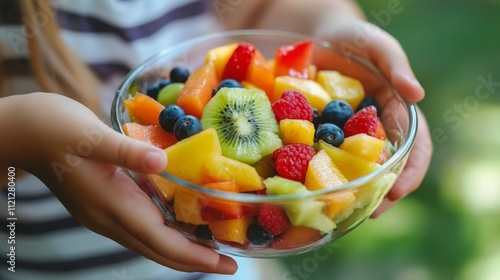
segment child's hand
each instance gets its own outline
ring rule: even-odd
[[[120,170],[119,166],[139,172],[157,173],[163,170],[167,162],[166,156],[162,150],[120,134],[103,124],[89,109],[74,101],[59,95],[46,93],[35,93],[21,96],[9,97],[12,106],[17,105],[14,115],[9,121],[18,133],[16,139],[10,139],[11,143],[10,152],[2,160],[5,165],[10,155],[18,165],[41,179],[80,223],[96,233],[106,236],[158,263],[180,271],[193,271],[217,273],[234,273],[237,268],[235,261],[228,257],[220,255],[208,248],[191,242],[176,231],[164,225],[164,217],[145,193],[135,184],[133,180]],[[0,149],[4,150],[7,145],[1,144]]]
[[[336,44],[342,52],[349,53],[362,57],[373,63],[400,93],[412,102],[418,102],[424,98],[424,90],[416,79],[410,66],[406,55],[399,42],[390,35],[378,27],[361,19],[350,17],[343,18],[339,16],[326,21],[317,29],[317,36],[324,38]],[[396,201],[417,189],[421,183],[429,167],[432,153],[432,143],[427,123],[422,113],[418,110],[418,120],[419,124],[416,141],[405,168],[381,206],[372,217],[378,216]]]

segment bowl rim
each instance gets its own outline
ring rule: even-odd
[[[357,62],[377,75],[389,86],[391,90],[398,94],[408,109],[408,129],[406,136],[403,140],[401,145],[389,160],[373,171],[359,178],[337,187],[291,194],[281,195],[259,195],[247,193],[234,193],[208,189],[163,171],[160,174],[177,185],[188,188],[208,196],[243,203],[258,203],[281,202],[293,200],[300,200],[308,198],[314,198],[327,194],[337,192],[348,189],[355,189],[377,179],[396,165],[407,158],[414,144],[416,138],[418,122],[416,105],[410,102],[395,89],[387,78],[373,64],[358,56],[351,53],[342,52],[335,44],[315,37],[297,33],[278,30],[262,29],[247,29],[243,30],[236,30],[216,32],[200,36],[166,48],[151,56],[129,72],[119,86],[112,101],[111,116],[111,120],[113,129],[124,135],[123,127],[119,120],[120,105],[118,102],[121,96],[128,93],[127,89],[131,86],[135,79],[135,77],[156,60],[172,52],[194,45],[200,44],[207,40],[222,39],[226,37],[251,36],[267,36],[286,37],[287,39],[310,40],[319,46],[330,49]]]

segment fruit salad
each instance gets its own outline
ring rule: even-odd
[[[173,176],[210,190],[259,196],[278,196],[310,193],[326,189],[336,189],[379,168],[391,155],[392,147],[380,120],[381,108],[376,99],[366,96],[361,82],[336,71],[319,69],[310,62],[314,45],[313,41],[301,41],[278,48],[274,57],[264,57],[253,44],[246,42],[233,43],[211,49],[206,55],[205,62],[196,69],[175,67],[141,92],[134,93],[124,104],[132,121],[123,125],[124,134],[164,149],[169,161],[165,171]],[[243,248],[269,248],[280,250],[299,248],[315,242],[335,231],[339,224],[372,201],[376,192],[388,190],[376,184],[370,184],[358,189],[344,189],[313,198],[271,203],[242,203],[222,197],[212,196],[182,186],[159,175],[149,174],[148,181],[160,199],[161,208],[171,214],[167,224],[188,230],[191,238]]]

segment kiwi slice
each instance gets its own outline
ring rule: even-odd
[[[279,128],[271,108],[271,105],[266,95],[263,91],[256,89],[234,88],[222,88],[216,94],[207,104],[204,109],[201,120],[203,129],[214,128],[217,132],[221,146],[223,155],[249,164],[254,164],[263,157],[272,153],[272,152],[283,145],[278,135]]]

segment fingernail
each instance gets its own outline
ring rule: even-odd
[[[147,171],[154,172],[159,171],[164,167],[165,163],[165,154],[162,152],[150,151],[146,153],[145,162],[145,166],[144,166]]]

